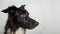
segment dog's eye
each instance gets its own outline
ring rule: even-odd
[[[24,17],[23,13],[22,15],[21,13],[21,17]]]
[[[19,16],[23,17],[26,17],[26,14],[22,14]]]

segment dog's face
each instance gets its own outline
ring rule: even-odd
[[[2,12],[7,13],[8,13],[8,14],[9,17],[13,17],[12,20],[13,23],[16,22],[15,24],[16,24],[21,27],[28,29],[32,29],[36,27],[39,23],[31,18],[29,17],[29,13],[27,11],[24,7],[26,6],[24,5],[22,5],[22,6],[18,8],[14,6],[11,6],[4,10],[2,10]]]

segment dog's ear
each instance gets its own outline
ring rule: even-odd
[[[11,10],[15,9],[16,7],[14,5],[9,7],[8,8],[1,11],[2,12],[7,13]]]
[[[2,12],[7,13],[9,9],[8,8],[1,11]]]
[[[24,9],[25,7],[25,3],[24,5],[22,5],[18,8]]]

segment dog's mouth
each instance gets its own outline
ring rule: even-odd
[[[27,28],[29,29],[32,29],[38,26],[39,24],[39,23],[31,18],[29,18],[29,22],[32,22],[30,23],[29,24]]]

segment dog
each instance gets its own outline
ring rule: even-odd
[[[21,30],[19,34],[21,33],[21,34],[25,34],[26,29],[32,29],[39,25],[39,22],[36,21],[30,17],[29,17],[29,12],[25,9],[25,5],[22,5],[18,8],[16,6],[13,5],[13,6],[9,6],[9,7],[3,10],[2,10],[3,13],[8,13],[8,18],[6,24],[4,28],[5,29],[4,34],[8,34],[8,30],[10,30],[11,31],[11,34],[12,34],[13,31],[13,34],[16,34],[18,30]],[[22,33],[21,31],[23,31]],[[24,33],[23,33],[24,32]]]

